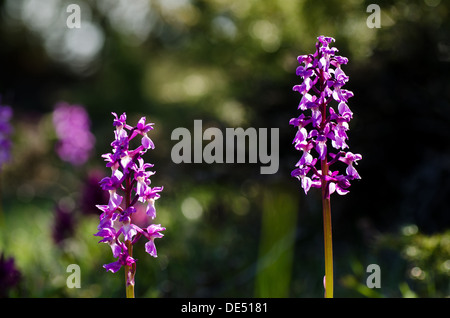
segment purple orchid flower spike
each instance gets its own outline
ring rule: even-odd
[[[290,120],[289,124],[298,128],[293,142],[295,149],[302,152],[301,157],[291,175],[301,181],[301,185],[306,195],[312,187],[322,188],[322,197],[324,218],[326,297],[333,297],[333,273],[331,231],[331,219],[330,196],[334,193],[341,195],[349,193],[350,182],[361,178],[355,167],[358,161],[362,159],[361,155],[343,151],[349,147],[347,143],[348,138],[349,122],[353,118],[353,114],[348,105],[348,99],[354,96],[352,92],[343,88],[349,79],[340,66],[348,64],[348,58],[336,55],[338,49],[329,45],[336,40],[332,37],[318,36],[316,46],[316,51],[312,54],[298,56],[299,65],[296,70],[296,75],[302,79],[302,83],[292,87],[302,95],[298,107],[302,112],[299,116]],[[332,166],[344,163],[343,167],[332,170]],[[337,113],[334,107],[333,103],[337,103]]]
[[[293,142],[296,149],[302,151],[302,156],[293,175],[300,180],[304,179],[308,173],[314,175],[322,183],[336,183],[336,179],[350,181],[360,177],[353,164],[362,159],[361,154],[344,153],[339,154],[339,160],[332,160],[328,162],[327,159],[334,159],[337,154],[333,153],[331,149],[342,150],[348,148],[347,141],[348,137],[349,123],[353,115],[347,103],[349,98],[354,94],[350,91],[343,89],[349,78],[340,67],[348,62],[348,58],[334,55],[339,51],[335,48],[328,46],[335,41],[332,37],[319,36],[315,53],[299,56],[298,60],[300,64],[295,73],[303,79],[302,84],[293,86],[293,90],[298,92],[303,96],[298,107],[302,112],[299,117],[291,119],[289,123],[298,129]],[[337,161],[347,164],[346,175],[337,175],[328,168]],[[314,156],[313,149],[317,155],[317,163],[327,162],[327,175],[321,168],[311,169]],[[302,186],[307,194],[309,188],[308,183],[302,182]],[[332,101],[337,101],[337,113],[331,104]],[[348,191],[335,191],[341,195],[348,193]],[[308,132],[306,127],[310,125],[314,128]],[[326,195],[330,195],[333,191],[328,191]]]
[[[146,134],[153,129],[153,123],[146,123],[146,118],[142,117],[134,127],[127,124],[127,117],[125,113],[119,116],[115,113],[111,113],[114,117],[113,124],[115,128],[114,134],[115,138],[111,144],[113,148],[111,153],[103,154],[107,167],[111,168],[111,177],[104,177],[99,183],[101,188],[109,193],[108,205],[96,205],[102,211],[98,231],[95,235],[103,238],[98,242],[107,243],[111,248],[114,257],[118,260],[103,266],[106,270],[115,273],[123,267],[125,268],[127,297],[134,297],[134,280],[136,269],[136,259],[132,258],[133,245],[143,236],[149,240],[145,245],[145,251],[153,257],[157,257],[157,253],[154,240],[164,236],[160,233],[166,229],[160,225],[151,225],[144,229],[132,223],[132,215],[139,212],[135,205],[138,201],[147,205],[146,214],[153,220],[156,216],[155,202],[159,197],[163,187],[151,187],[150,177],[156,173],[147,169],[153,168],[153,164],[145,163],[142,157],[149,149],[154,149],[154,142]],[[131,142],[136,136],[141,136],[141,144],[134,149],[130,149]]]

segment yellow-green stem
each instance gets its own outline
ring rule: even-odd
[[[134,264],[131,266],[124,266],[125,268],[125,276],[126,294],[126,298],[134,298],[134,284],[135,266]],[[131,201],[131,180],[129,176],[126,179],[126,194],[125,198],[126,202],[126,208],[130,207]],[[128,255],[132,258],[133,250],[133,246],[129,240],[128,239],[125,243],[128,251]]]
[[[134,266],[124,266],[125,268],[125,276],[126,294],[126,298],[134,298],[134,272],[135,268],[132,267]],[[130,241],[126,241],[126,245],[128,250],[129,256],[132,257],[132,245]]]
[[[333,298],[333,260],[332,237],[332,227],[331,210],[330,197],[327,198],[327,192],[328,182],[322,181],[322,193],[323,213],[324,235],[324,243],[325,265],[325,298]],[[323,159],[322,164],[322,173],[327,176],[328,173],[328,168],[327,161]]]

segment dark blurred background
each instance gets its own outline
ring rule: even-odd
[[[110,174],[100,155],[109,151],[113,135],[111,112],[126,112],[132,125],[143,115],[156,126],[150,135],[157,147],[146,155],[146,161],[156,164],[152,184],[165,186],[157,205],[157,221],[167,228],[164,238],[156,240],[159,258],[155,259],[143,254],[143,245],[135,248],[137,257],[136,296],[142,297],[322,297],[324,268],[322,213],[319,192],[311,190],[308,198],[290,173],[301,154],[290,144],[296,132],[287,122],[298,115],[299,94],[291,86],[301,83],[295,73],[298,55],[313,53],[317,35],[333,36],[340,55],[350,58],[343,70],[351,77],[346,87],[356,95],[348,102],[354,114],[348,134],[350,151],[364,156],[357,167],[362,179],[353,183],[347,196],[332,196],[336,297],[450,297],[450,211],[446,204],[450,193],[450,4],[443,0],[376,1],[381,9],[381,28],[368,28],[366,7],[375,1],[351,0],[346,1],[280,0],[265,1],[123,0],[76,1],[54,0],[4,0],[0,2],[0,101],[13,107],[12,159],[1,171],[2,218],[0,252],[13,259],[22,279],[7,294],[14,297],[124,297],[122,273],[107,273],[101,265],[113,261],[110,249],[94,237],[98,220],[95,209],[89,208],[103,200],[101,192],[94,196],[97,178]],[[204,127],[279,128],[280,169],[274,175],[260,175],[258,164],[173,164],[171,132],[179,126],[193,131],[194,119],[201,119]],[[56,102],[84,105],[90,117],[92,133],[96,136],[95,150],[86,164],[75,167],[60,160],[54,151],[56,137],[51,118]],[[72,263],[81,265],[81,289],[68,289],[66,267]],[[381,265],[381,289],[368,289],[366,267],[373,263]],[[70,3],[81,7],[81,28],[67,28]],[[63,206],[70,211],[65,219],[58,214]],[[54,231],[64,231],[56,241]]]

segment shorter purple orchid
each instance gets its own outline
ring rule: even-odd
[[[128,125],[126,121],[127,117],[125,113],[119,116],[115,113],[112,113],[114,117],[113,124],[115,128],[114,134],[115,138],[111,144],[113,148],[111,153],[107,153],[102,155],[106,162],[106,166],[111,168],[111,176],[103,178],[99,183],[101,188],[109,193],[109,199],[107,204],[97,205],[98,210],[102,211],[98,228],[98,232],[93,235],[103,237],[99,242],[108,244],[112,250],[113,256],[117,261],[102,266],[107,270],[116,273],[123,265],[126,269],[127,285],[127,297],[128,295],[128,287],[134,286],[134,275],[136,267],[136,261],[132,256],[132,247],[143,235],[148,241],[145,245],[145,251],[153,257],[157,257],[157,252],[154,240],[164,236],[161,232],[166,229],[160,225],[152,224],[144,229],[132,223],[132,216],[140,211],[134,205],[139,201],[146,205],[146,215],[153,220],[156,216],[155,202],[159,197],[163,187],[151,187],[150,177],[154,175],[155,171],[148,171],[155,166],[149,163],[145,163],[142,157],[149,149],[154,149],[154,142],[146,134],[153,129],[153,123],[146,123],[145,117],[141,118],[135,127]],[[130,149],[131,142],[136,136],[141,136],[141,143],[134,149]]]

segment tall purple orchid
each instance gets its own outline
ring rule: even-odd
[[[347,103],[349,98],[353,96],[352,92],[343,88],[349,78],[340,67],[348,62],[348,58],[336,55],[338,48],[328,46],[336,40],[332,37],[318,36],[315,54],[302,55],[298,57],[299,65],[296,70],[296,74],[304,81],[300,84],[294,86],[293,90],[298,92],[302,95],[298,108],[303,111],[297,118],[292,118],[289,123],[297,128],[297,132],[293,141],[295,148],[303,153],[291,175],[301,181],[301,185],[306,195],[311,187],[321,188],[322,194],[324,225],[325,264],[325,297],[333,297],[333,262],[330,195],[335,192],[342,196],[349,193],[350,181],[361,178],[354,166],[363,156],[345,150],[349,147],[346,142],[348,138],[349,123],[353,115]],[[336,165],[340,162],[344,164],[340,171]],[[333,108],[333,104],[337,104],[337,111]]]
[[[155,172],[146,170],[153,167],[153,164],[145,163],[142,157],[149,149],[154,149],[154,144],[147,134],[153,127],[153,123],[146,123],[146,118],[142,117],[134,128],[127,124],[125,112],[119,118],[116,113],[111,113],[114,115],[115,139],[111,144],[113,148],[111,153],[101,155],[107,162],[106,166],[111,168],[111,177],[105,177],[100,182],[101,188],[109,193],[109,200],[107,205],[96,205],[102,212],[96,236],[103,237],[100,241],[106,243],[111,247],[113,255],[118,261],[102,266],[107,270],[115,273],[124,265],[126,280],[126,297],[134,297],[134,278],[136,270],[136,260],[132,257],[133,245],[143,236],[149,240],[145,245],[145,251],[153,257],[157,257],[157,251],[154,243],[154,239],[163,237],[162,231],[166,229],[159,224],[152,224],[143,229],[132,223],[132,215],[138,213],[135,204],[139,201],[146,204],[146,214],[153,220],[156,216],[155,203],[164,187],[152,187],[150,178]],[[136,149],[130,149],[130,142],[138,135],[142,136],[140,144]]]

